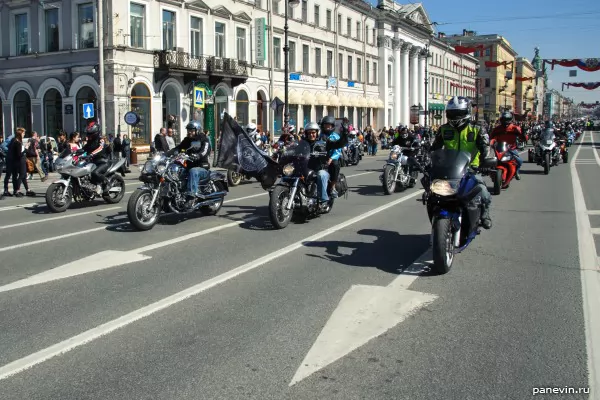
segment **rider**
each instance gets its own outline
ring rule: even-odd
[[[317,189],[319,200],[323,206],[329,201],[327,186],[330,178],[330,175],[327,169],[327,157],[311,157],[308,164],[308,168],[317,172]],[[310,144],[311,154],[319,138],[319,125],[315,122],[310,122],[304,126],[304,139]]]
[[[479,166],[479,160],[481,153],[485,157],[489,151],[489,137],[486,131],[483,127],[471,124],[471,105],[468,98],[454,96],[449,101],[446,107],[446,115],[448,122],[440,127],[431,148],[432,151],[445,147],[446,149],[461,150],[471,153],[471,166],[475,168]],[[481,190],[482,213],[480,218],[482,226],[486,229],[490,229],[493,225],[489,214],[489,209],[491,202],[491,196],[485,184],[480,178],[473,174],[472,178],[476,180]]]
[[[209,178],[209,171],[201,166],[208,164],[208,157],[210,148],[208,139],[204,133],[200,122],[192,120],[186,127],[187,135],[179,145],[169,151],[167,155],[173,155],[180,151],[185,151],[191,159],[186,163],[189,170],[188,183],[188,190],[187,195],[192,198],[199,196],[199,182],[203,181]]]
[[[258,131],[257,125],[253,123],[249,123],[246,127],[245,130],[248,135],[258,148],[262,148],[262,142],[260,134]]]
[[[340,135],[335,130],[335,119],[331,116],[327,116],[322,119],[320,124],[321,132],[321,139],[326,141],[326,149],[329,157],[327,161],[329,176],[330,174],[329,190],[333,198],[337,198],[338,194],[335,188],[340,172],[340,163],[339,161],[342,155],[342,149],[348,144],[348,134],[349,130],[348,119],[344,118]]]
[[[90,161],[97,166],[91,173],[91,182],[96,185],[100,185],[103,195],[108,195],[108,180],[104,175],[110,167],[107,161],[108,156],[104,145],[104,141],[101,136],[101,127],[97,122],[91,121],[87,126],[84,131],[86,135],[86,143],[83,147],[83,151],[90,156]]]
[[[512,123],[513,119],[513,114],[509,111],[504,111],[500,118],[500,124],[493,129],[490,135],[490,140],[503,141],[515,147],[507,151],[513,155],[517,164],[517,169],[515,175],[515,179],[520,180],[520,170],[523,163],[516,148],[518,138],[525,142],[527,140],[520,127]]]
[[[418,139],[416,135],[409,132],[407,127],[402,127],[398,133],[396,134],[392,143],[392,146],[397,145],[406,148],[410,148],[413,142],[417,141]]]

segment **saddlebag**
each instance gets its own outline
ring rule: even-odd
[[[348,191],[348,186],[346,178],[344,174],[343,173],[339,173],[338,179],[336,183],[336,190],[338,194],[338,196],[346,196]]]

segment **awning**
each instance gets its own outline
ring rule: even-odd
[[[273,94],[273,99],[274,97],[278,97],[283,101],[284,99],[284,92],[283,90],[279,88],[275,88]]]
[[[300,93],[294,90],[290,90],[288,96],[289,96],[288,100],[289,104],[294,104],[299,105],[297,104],[302,104],[302,97]]]
[[[445,104],[439,103],[429,103],[427,108],[428,108],[429,111],[444,111],[445,109]]]
[[[334,106],[338,106],[340,105],[340,101],[339,97],[334,94],[330,94],[329,97],[329,104],[327,105]]]
[[[385,108],[385,106],[382,100],[378,99],[376,100],[376,104],[375,108]]]
[[[325,106],[329,105],[329,99],[327,94],[322,92],[318,92],[315,97],[316,101],[316,104]]]
[[[377,99],[372,98],[368,98],[367,101],[367,106],[371,108],[376,108],[377,106]]]
[[[360,107],[360,97],[356,96],[352,96],[350,100],[351,101],[351,105],[355,107]]]
[[[302,98],[303,104],[308,105],[312,105],[316,103],[316,100],[314,94],[308,91],[304,91],[302,95]]]
[[[366,98],[362,97],[359,100],[359,107],[364,107],[362,108],[368,107],[368,102]]]
[[[339,97],[339,101],[341,106],[350,106],[352,105],[349,98],[345,95],[341,94]]]

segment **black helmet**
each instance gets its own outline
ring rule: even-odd
[[[325,116],[321,121],[320,125],[322,133],[328,135],[332,133],[335,129],[335,118],[331,116]],[[325,125],[330,125],[330,127],[325,127]]]
[[[186,130],[189,131],[197,131],[202,132],[202,126],[200,122],[199,121],[191,120],[186,126]]]
[[[89,122],[84,131],[85,134],[87,139],[89,140],[99,135],[101,131],[101,127],[100,126],[97,122],[93,121]]]
[[[509,111],[505,111],[501,114],[500,118],[500,122],[505,126],[508,126],[513,120],[513,114]]]

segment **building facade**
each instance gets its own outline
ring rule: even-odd
[[[530,62],[524,57],[516,57],[516,75],[515,79],[516,87],[516,95],[514,115],[517,120],[532,120],[537,118],[533,112],[534,101],[536,100],[534,86],[535,88],[536,71]]]
[[[454,47],[437,38],[433,38],[429,46],[428,89],[428,117],[429,125],[440,125],[446,122],[445,110],[445,106],[448,100],[453,96],[464,96],[475,100],[478,93],[477,88],[477,70],[479,67],[479,62],[475,57],[465,54],[458,54],[454,51]]]
[[[284,119],[280,109],[276,114],[269,106],[275,97],[284,100],[284,27],[285,0],[253,0],[224,3],[213,0],[103,0],[103,13],[105,92],[105,124],[108,133],[131,135],[134,147],[146,150],[154,134],[167,125],[181,134],[190,119],[200,119],[211,132],[218,133],[220,118],[226,110],[241,123],[255,122],[262,130],[280,131]],[[410,106],[425,106],[425,67],[428,46],[434,49],[442,44],[432,42],[433,28],[421,4],[401,5],[384,0],[376,8],[361,0],[333,1],[302,0],[297,8],[289,8],[289,85],[290,123],[299,126],[327,115],[346,116],[357,126],[371,125],[375,128],[409,122]],[[0,129],[5,136],[19,126],[55,137],[59,130],[82,131],[90,116],[98,119],[100,104],[97,4],[96,0],[67,0],[45,1],[7,0],[0,5]],[[469,77],[448,68],[448,81],[470,84]],[[203,109],[194,107],[194,86],[204,89]],[[132,127],[125,123],[124,114],[134,110],[140,117],[140,123]],[[445,53],[435,50],[438,57],[451,59],[449,66],[456,64],[457,57],[449,47]]]

